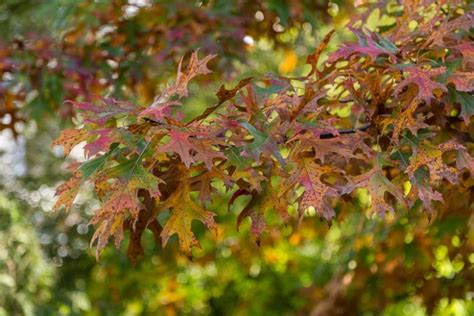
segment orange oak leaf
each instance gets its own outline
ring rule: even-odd
[[[429,175],[431,183],[439,183],[442,179],[446,179],[453,184],[457,182],[458,178],[458,173],[456,168],[446,165],[443,160],[442,156],[444,152],[459,149],[458,144],[452,143],[446,143],[436,146],[432,145],[427,142],[424,142],[416,147],[415,147],[413,156],[410,159],[410,163],[405,172],[409,175],[410,179],[415,179],[415,172],[421,167],[426,166],[429,171]]]
[[[330,30],[332,31],[328,32],[321,42],[320,44],[312,54],[307,56],[306,64],[312,65],[311,66],[311,70],[309,74],[307,76],[309,77],[318,71],[317,69],[317,65],[320,58],[322,52],[325,50],[329,43],[332,37],[335,32],[335,30]]]
[[[136,195],[132,195],[125,191],[121,187],[117,187],[117,190],[112,192],[107,200],[91,221],[91,224],[98,225],[98,226],[91,240],[91,247],[97,240],[96,253],[96,258],[98,259],[102,250],[105,248],[108,243],[110,237],[114,237],[114,245],[118,248],[123,238],[123,224],[126,218],[130,216],[134,219],[137,219],[139,208],[139,202]]]
[[[207,67],[207,63],[217,55],[212,54],[207,56],[200,60],[199,61],[198,55],[198,51],[194,51],[191,56],[188,67],[185,71],[182,71],[182,67],[183,57],[181,60],[178,67],[177,77],[175,83],[171,86],[166,89],[164,95],[171,96],[175,94],[179,96],[180,98],[188,96],[188,91],[187,87],[190,80],[199,75],[207,74],[212,72]]]
[[[238,231],[242,221],[249,216],[251,220],[251,225],[250,230],[252,235],[255,237],[257,245],[260,245],[262,233],[266,230],[266,225],[264,216],[266,211],[275,210],[280,216],[285,223],[288,221],[289,217],[287,210],[287,206],[283,198],[278,197],[278,188],[270,184],[272,183],[265,183],[261,192],[253,191],[250,193],[245,190],[237,190],[229,201],[229,208],[238,196],[243,195],[251,195],[251,199],[249,202],[239,214],[237,218],[236,226]]]
[[[63,206],[68,210],[71,208],[78,193],[80,187],[82,183],[82,174],[79,168],[78,169],[78,164],[73,164],[68,168],[74,172],[70,179],[58,187],[55,194],[58,198],[53,207],[53,210],[57,210]]]
[[[190,189],[189,184],[185,183],[180,185],[164,203],[160,206],[160,210],[171,209],[171,216],[167,221],[160,235],[162,239],[162,244],[164,248],[172,235],[177,234],[181,251],[191,256],[191,251],[194,246],[199,246],[199,243],[191,229],[191,225],[194,220],[198,220],[205,224],[209,229],[214,231],[217,235],[217,228],[214,219],[215,213],[209,212],[193,201],[190,195]]]
[[[430,126],[422,121],[425,119],[422,115],[415,116],[415,112],[418,106],[419,102],[415,97],[408,106],[399,113],[395,113],[390,117],[383,120],[384,129],[390,125],[393,125],[392,141],[398,144],[400,134],[404,129],[408,129],[413,135],[417,135],[419,129],[426,128]]]
[[[70,153],[73,148],[83,141],[87,140],[89,133],[86,129],[64,129],[61,133],[57,139],[52,142],[52,146],[56,146],[60,145],[63,146],[63,150],[66,157]]]

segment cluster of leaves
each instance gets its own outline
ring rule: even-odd
[[[64,130],[54,144],[63,145],[66,155],[75,146],[85,141],[84,152],[89,161],[71,164],[72,178],[58,188],[56,207],[71,207],[81,185],[86,182],[92,183],[102,206],[91,221],[97,228],[91,243],[97,243],[97,256],[112,237],[118,247],[126,230],[130,230],[129,257],[134,260],[144,253],[140,239],[146,228],[153,233],[157,242],[164,246],[172,235],[177,234],[181,250],[190,255],[192,247],[199,244],[191,229],[192,221],[197,220],[217,233],[216,214],[206,210],[206,205],[225,190],[230,192],[229,209],[242,196],[248,196],[248,202],[237,217],[237,229],[248,216],[251,220],[251,232],[258,244],[266,228],[265,213],[275,210],[284,222],[300,221],[309,208],[330,223],[336,217],[338,200],[351,201],[360,190],[367,190],[371,198],[371,210],[381,216],[398,208],[424,210],[430,217],[443,207],[443,197],[439,190],[440,185],[456,188],[471,202],[474,159],[469,152],[472,138],[473,90],[472,27],[474,16],[470,7],[462,1],[439,3],[432,1],[395,3],[391,1],[362,6],[361,14],[354,17],[348,25],[358,41],[344,44],[325,61],[319,60],[333,33],[329,33],[307,61],[312,69],[306,77],[290,78],[273,75],[243,79],[230,89],[222,85],[217,94],[217,101],[202,114],[186,122],[183,118],[181,102],[188,97],[188,84],[194,77],[211,73],[206,64],[216,55],[199,58],[197,52],[192,53],[186,67],[180,61],[176,80],[157,95],[151,105],[141,105],[104,98],[99,102],[70,102],[83,116],[82,128]],[[365,28],[364,23],[373,9],[392,22],[376,33]],[[158,217],[167,212],[170,218],[158,221]]]
[[[37,34],[30,30],[5,41],[0,38],[0,118],[9,117],[0,124],[0,129],[9,129],[18,134],[17,122],[30,119],[40,120],[45,116],[55,113],[68,118],[74,114],[73,109],[63,100],[80,100],[97,101],[97,96],[105,93],[118,98],[136,98],[145,103],[153,99],[157,85],[163,84],[163,78],[168,78],[166,70],[183,55],[201,47],[204,53],[218,53],[224,56],[216,67],[231,76],[231,61],[246,58],[246,44],[243,40],[245,36],[267,36],[280,46],[285,44],[277,40],[277,36],[283,27],[328,17],[325,10],[326,2],[309,4],[304,1],[291,1],[291,11],[289,1],[264,0],[247,2],[243,1],[233,4],[226,1],[214,1],[198,4],[192,1],[137,2],[122,0],[84,1],[67,4],[60,1],[53,1],[50,10],[64,12],[55,19],[64,24],[61,28],[62,34],[45,35],[47,31],[38,26],[41,31]],[[20,1],[12,0],[10,5],[6,4],[6,15],[14,13],[14,9],[29,7]],[[255,12],[260,12],[261,20],[255,19]],[[303,12],[316,12],[313,16]],[[27,11],[25,15],[35,13]],[[9,25],[0,25],[8,29]]]

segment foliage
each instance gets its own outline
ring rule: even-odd
[[[265,0],[248,2],[239,0],[235,5],[222,0],[197,5],[192,1],[129,1],[125,0],[77,1],[54,0],[39,6],[37,0],[9,0],[0,5],[6,15],[15,14],[15,18],[4,21],[0,18],[0,71],[3,75],[0,79],[0,98],[2,102],[0,117],[10,116],[8,123],[0,122],[0,129],[10,129],[18,133],[15,123],[30,119],[41,121],[47,116],[69,117],[74,114],[70,105],[62,104],[64,100],[83,100],[94,101],[104,92],[118,98],[135,98],[145,103],[153,98],[157,85],[166,83],[169,67],[183,55],[198,48],[207,53],[220,53],[224,56],[216,66],[232,78],[232,61],[245,59],[246,45],[243,40],[245,36],[267,36],[273,40],[276,46],[284,47],[285,43],[277,38],[283,29],[307,21],[315,24],[317,19],[328,19],[325,13],[326,2],[286,1]],[[256,11],[266,18],[260,21],[254,17]],[[27,24],[31,29],[23,30]],[[304,12],[316,12],[311,15]],[[46,36],[51,32],[53,36]]]
[[[472,31],[472,3],[415,1],[389,2],[345,1],[175,1],[131,0],[70,1],[4,0],[0,5],[0,129],[0,151],[17,152],[8,163],[1,154],[0,207],[0,266],[0,314],[61,315],[301,314],[322,315],[471,315],[474,256],[472,177],[469,166],[472,160]],[[99,249],[100,263],[87,248],[92,238]],[[17,145],[3,142],[12,131],[16,133]],[[67,212],[50,212],[53,205],[69,208]],[[47,147],[63,129],[54,149]],[[105,246],[110,238],[120,249]],[[69,156],[63,165],[61,146]],[[70,171],[73,177],[58,186]],[[59,199],[52,198],[57,186]]]
[[[81,165],[71,165],[75,175],[58,189],[58,207],[70,208],[81,184],[87,181],[92,183],[103,205],[91,221],[98,227],[91,243],[97,242],[97,256],[112,236],[118,248],[126,229],[131,233],[128,253],[133,261],[144,252],[139,237],[147,227],[164,246],[172,235],[178,234],[181,249],[190,255],[193,246],[199,245],[191,229],[191,222],[196,219],[217,232],[215,214],[204,209],[221,190],[232,191],[229,209],[240,196],[247,195],[251,198],[237,217],[237,229],[246,217],[251,218],[251,231],[258,244],[266,228],[265,213],[274,210],[280,214],[283,222],[289,222],[288,208],[296,209],[299,222],[309,208],[314,208],[318,216],[330,222],[336,217],[337,198],[353,199],[358,189],[367,188],[372,200],[372,210],[380,216],[396,208],[423,209],[431,217],[444,199],[439,190],[461,190],[469,196],[473,178],[461,174],[474,172],[474,161],[463,141],[469,137],[470,101],[456,96],[473,90],[472,64],[466,54],[471,44],[469,30],[474,17],[462,3],[439,4],[428,2],[416,8],[407,3],[403,6],[382,3],[353,18],[348,26],[359,42],[344,44],[318,66],[319,56],[330,40],[331,31],[308,60],[313,70],[306,76],[294,78],[271,75],[244,79],[228,90],[223,84],[217,93],[217,102],[195,118],[183,122],[182,100],[188,97],[188,86],[193,77],[210,73],[207,64],[216,57],[210,54],[200,60],[197,51],[192,53],[186,68],[180,60],[176,80],[161,91],[150,105],[103,99],[99,102],[71,102],[83,117],[84,127],[65,130],[54,144],[64,144],[66,153],[79,142],[86,141],[85,152],[90,159]],[[368,12],[376,8],[390,22],[377,34],[364,27]],[[171,216],[160,223],[157,217],[169,211]],[[200,192],[195,199],[192,192]]]

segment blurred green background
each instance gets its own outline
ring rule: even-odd
[[[0,315],[355,315],[474,315],[474,231],[474,217],[460,194],[430,223],[424,214],[401,212],[384,220],[367,215],[367,198],[362,192],[356,203],[342,203],[338,206],[339,220],[330,228],[310,213],[298,229],[275,225],[265,234],[259,249],[248,236],[249,222],[238,233],[235,229],[236,209],[227,210],[225,193],[211,208],[217,213],[221,229],[215,239],[196,223],[194,229],[202,245],[191,260],[179,253],[176,240],[171,240],[166,250],[155,246],[151,235],[145,235],[145,256],[135,268],[126,258],[126,249],[107,249],[97,263],[89,244],[93,228],[87,224],[98,204],[88,191],[80,193],[78,206],[69,212],[51,213],[55,188],[67,175],[61,151],[49,146],[61,128],[75,124],[63,101],[69,99],[80,99],[91,92],[148,103],[157,89],[173,77],[180,57],[199,47],[203,53],[217,52],[219,56],[211,67],[215,73],[190,86],[193,95],[186,107],[186,116],[196,115],[215,100],[214,93],[224,78],[228,83],[247,76],[269,73],[299,75],[307,73],[306,57],[330,29],[336,28],[338,32],[328,49],[333,51],[339,42],[352,38],[341,26],[355,11],[352,1],[292,1],[276,0],[246,1],[145,1],[3,0],[0,4],[0,57],[3,127],[0,133]],[[369,19],[369,29],[383,25],[384,19],[375,13]],[[7,99],[14,94],[15,114],[8,114]],[[12,70],[5,66],[10,62],[22,65]],[[84,159],[78,149],[75,158]],[[74,85],[86,81],[84,88]],[[456,196],[457,192],[443,192]]]

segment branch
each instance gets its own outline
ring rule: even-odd
[[[338,133],[342,135],[347,134],[353,134],[360,131],[365,131],[369,129],[372,125],[371,123],[367,123],[357,128],[351,129],[342,129],[338,130]],[[338,136],[336,135],[335,135],[330,132],[326,133],[324,133],[319,136],[320,139],[328,139],[333,138]]]

